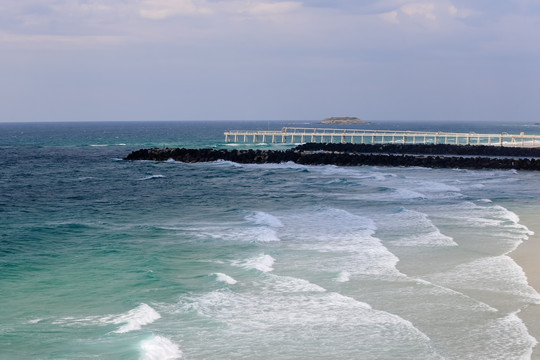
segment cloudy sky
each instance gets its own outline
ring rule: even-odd
[[[296,1],[252,0],[1,0],[0,5],[0,121],[203,120],[317,120],[330,116],[356,116],[369,120],[457,120],[468,121],[509,120],[519,122],[540,122],[540,0],[444,0],[422,1],[394,0],[312,0]]]

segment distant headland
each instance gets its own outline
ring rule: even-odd
[[[328,117],[330,118],[326,118],[321,122],[324,124],[365,124],[366,122],[356,117]]]

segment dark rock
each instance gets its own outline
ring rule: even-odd
[[[293,149],[283,151],[267,150],[230,150],[170,148],[141,149],[130,153],[124,160],[140,160],[163,161],[171,159],[182,162],[204,162],[220,160],[226,160],[241,163],[254,163],[258,164],[269,163],[293,162],[305,165],[322,165],[329,164],[341,166],[412,166],[436,168],[497,169],[540,170],[540,162],[533,157],[540,157],[540,149],[532,148],[510,148],[487,146],[425,145],[406,145],[400,144],[386,145],[352,144],[305,144]]]

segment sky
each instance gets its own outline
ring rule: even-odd
[[[46,121],[235,120],[318,120],[332,116],[356,116],[366,120],[487,121],[540,122],[540,0],[451,0],[417,1],[395,0],[84,0],[1,0],[0,5],[0,122]]]

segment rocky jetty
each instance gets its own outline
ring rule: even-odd
[[[240,163],[258,164],[291,162],[307,165],[317,165],[360,166],[364,165],[375,166],[411,166],[435,168],[490,169],[540,170],[540,150],[534,149],[490,147],[484,146],[426,145],[377,145],[333,144],[306,144],[295,148],[283,151],[265,150],[188,149],[184,148],[164,148],[142,149],[131,153],[123,160],[140,160],[163,161],[171,160],[190,163],[222,160]]]
[[[430,144],[363,144],[341,143],[306,143],[296,147],[297,150],[306,151],[326,151],[356,153],[384,153],[388,154],[441,155],[483,156],[490,157],[536,157],[540,158],[540,148],[511,147],[495,146],[473,145]]]

